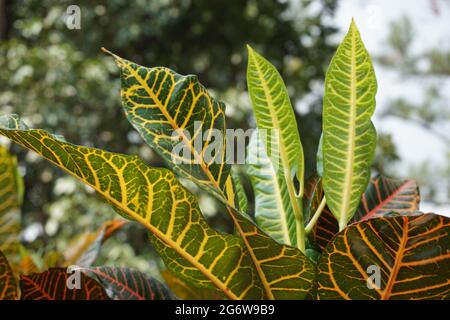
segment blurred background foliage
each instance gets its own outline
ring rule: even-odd
[[[282,74],[295,107],[306,158],[306,173],[313,173],[317,145],[321,130],[321,99],[325,72],[335,48],[337,28],[330,23],[337,9],[337,0],[296,1],[274,0],[194,0],[139,0],[135,1],[117,0],[102,1],[0,0],[0,113],[18,113],[32,126],[63,135],[69,142],[101,148],[111,151],[138,155],[152,166],[163,166],[162,161],[145,144],[123,116],[120,101],[118,71],[111,58],[99,52],[103,46],[123,57],[147,66],[167,66],[182,74],[197,74],[201,82],[218,98],[225,102],[228,128],[247,128],[255,126],[245,84],[246,58],[245,44],[249,43],[271,61]],[[10,148],[18,155],[25,180],[25,197],[22,215],[24,228],[22,240],[38,256],[54,250],[61,251],[75,235],[100,227],[103,222],[115,216],[113,210],[96,197],[93,192],[33,154],[15,146]],[[450,54],[436,49],[422,57],[410,56],[408,48],[414,37],[412,24],[405,18],[393,23],[387,42],[390,48],[385,55],[375,58],[386,67],[401,69],[405,76],[450,76]],[[150,272],[159,263],[154,257],[144,230],[131,223],[104,244],[99,263],[131,266]],[[391,101],[397,108],[387,108],[386,117],[400,117],[419,122],[433,132],[432,123],[442,120],[439,88],[429,86],[425,100],[414,106],[403,100]],[[396,176],[391,165],[399,160],[390,135],[379,133],[379,146],[374,170]],[[229,230],[226,217],[219,211],[221,207],[206,195],[194,190],[200,197],[201,208],[213,226],[222,230]],[[68,30],[64,18],[67,6],[75,4],[81,8],[81,30]],[[433,199],[432,183],[424,178],[425,189]],[[428,68],[416,68],[422,58],[430,62]],[[252,193],[247,180],[246,187],[251,203]]]

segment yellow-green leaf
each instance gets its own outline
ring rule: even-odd
[[[19,235],[21,227],[21,221],[20,210],[23,192],[23,184],[22,179],[18,171],[16,157],[10,154],[7,148],[0,145],[0,251],[2,251],[6,254],[12,253],[17,251],[17,246],[19,242]]]
[[[267,156],[265,149],[264,142],[259,139],[256,131],[250,141],[248,148],[247,172],[251,180],[255,196],[255,218],[259,227],[278,242],[292,246],[296,246],[297,241],[296,236],[296,225],[295,218],[284,177],[278,176],[273,164]]]
[[[207,287],[216,287],[231,299],[259,299],[263,297],[261,285],[242,240],[237,235],[223,235],[210,228],[202,216],[195,197],[180,184],[172,172],[166,169],[152,168],[143,163],[138,157],[108,152],[97,149],[74,145],[61,140],[43,130],[25,129],[17,116],[0,117],[0,134],[37,153],[82,181],[96,190],[99,195],[108,202],[125,218],[137,221],[150,231],[152,242],[170,270],[185,280]]]
[[[340,230],[343,230],[354,214],[358,207],[360,199],[368,184],[370,177],[370,169],[374,156],[376,141],[376,132],[371,120],[375,107],[375,97],[377,86],[375,75],[370,57],[364,46],[355,23],[352,21],[348,32],[331,61],[325,80],[325,92],[323,106],[323,185],[328,207],[339,222]]]
[[[239,207],[239,200],[235,193],[234,186],[231,175],[231,165],[226,161],[225,106],[222,102],[215,100],[200,83],[195,75],[183,76],[167,68],[161,67],[148,68],[121,58],[105,50],[114,57],[121,72],[122,87],[121,88],[122,104],[129,121],[146,141],[167,163],[176,174],[192,181],[224,202],[235,207]]]
[[[290,221],[294,220],[296,224],[295,236],[297,240],[293,241],[301,251],[305,252],[305,241],[303,215],[299,198],[303,197],[304,177],[304,155],[294,111],[292,107],[288,93],[280,74],[272,64],[248,46],[247,83],[260,136],[265,145],[265,152],[276,174],[276,180],[274,184],[285,184],[280,187],[286,191],[281,197],[288,197],[292,211],[288,210],[284,213],[295,216],[283,218]],[[298,195],[294,185],[294,175],[298,180],[300,185]],[[283,236],[291,238],[292,234]]]

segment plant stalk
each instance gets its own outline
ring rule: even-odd
[[[306,234],[309,234],[312,230],[314,226],[317,222],[322,212],[326,205],[326,200],[325,195],[322,199],[320,204],[313,216],[306,227],[305,226],[305,230]]]

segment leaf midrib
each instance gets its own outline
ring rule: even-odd
[[[140,223],[156,236],[159,239],[165,243],[199,270],[203,274],[218,288],[226,294],[231,299],[235,300],[239,299],[226,285],[217,278],[202,265],[197,262],[192,256],[188,254],[175,242],[167,238],[164,234],[154,227],[147,221],[146,217],[142,217],[122,203],[111,197],[107,193],[102,191],[98,187],[83,179],[82,181],[87,185],[91,187],[115,206],[121,209]],[[81,179],[78,176],[49,158],[47,160],[76,178]],[[68,155],[76,165],[78,169],[82,173],[78,165],[69,152],[66,151]],[[30,130],[33,131],[44,132],[44,135],[48,134],[44,131],[40,130]],[[37,152],[24,145],[23,146],[35,152]],[[55,158],[59,160],[59,157]]]
[[[408,180],[408,181],[404,183],[400,186],[392,193],[387,197],[385,198],[372,209],[360,220],[359,219],[360,222],[368,220],[370,218],[377,213],[378,209],[382,208],[382,207],[400,193],[406,189],[411,185],[414,184],[414,180]]]
[[[299,207],[296,194],[291,181],[290,176],[289,169],[290,167],[287,155],[286,148],[282,135],[281,136],[280,143],[279,143],[281,155],[281,159],[283,164],[283,173],[284,177],[287,187],[290,199],[291,204],[294,210],[296,226],[297,245],[302,252],[305,252],[303,235],[302,228],[304,228],[303,223],[302,214]],[[257,62],[257,58],[251,50],[250,53],[255,61],[254,65],[266,98],[269,112],[272,122],[275,128],[281,132],[281,128],[278,126],[279,122],[278,116],[274,110],[270,106],[274,105],[270,92],[265,80],[264,75]],[[301,188],[300,192],[300,196],[302,196],[302,189],[303,181],[300,181]],[[288,218],[285,213],[283,216],[286,224]]]
[[[403,218],[403,223],[402,229],[403,233],[400,242],[398,250],[392,269],[391,273],[387,282],[386,287],[381,297],[381,300],[388,300],[392,292],[393,287],[395,283],[400,269],[404,254],[408,238],[409,228],[409,222],[407,218]]]
[[[350,89],[351,93],[350,100],[350,110],[349,143],[347,149],[347,154],[344,183],[343,190],[342,203],[339,220],[339,227],[341,232],[346,227],[351,194],[354,161],[355,141],[356,131],[355,133],[356,115],[356,51],[355,30],[352,24],[351,41],[351,80]]]

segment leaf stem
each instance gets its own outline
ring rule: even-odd
[[[303,186],[301,189],[300,198],[296,193],[293,183],[287,178],[289,177],[285,172],[286,183],[290,199],[294,213],[296,224],[297,248],[304,254],[306,250],[305,243],[305,233],[302,208]]]
[[[313,216],[306,227],[305,226],[305,230],[306,234],[309,234],[312,230],[314,226],[317,222],[326,204],[326,200],[325,195],[322,199],[320,204]]]

